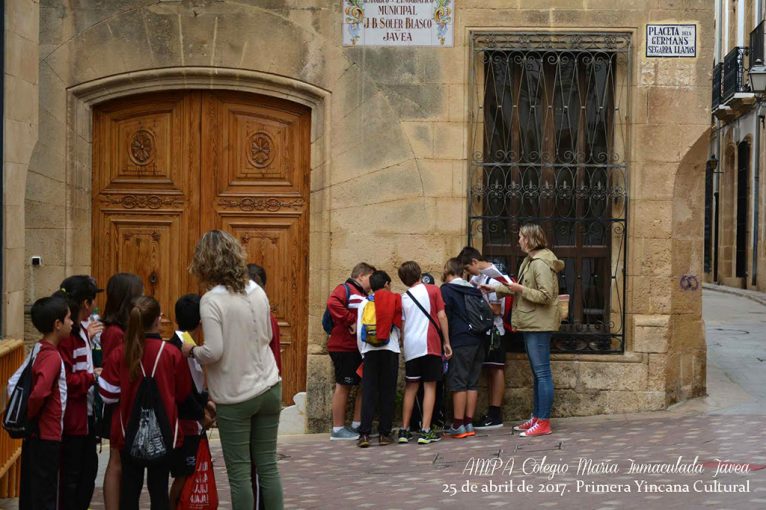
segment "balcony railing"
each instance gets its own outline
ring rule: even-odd
[[[735,47],[725,56],[724,60],[722,94],[721,102],[725,103],[733,97],[737,92],[747,92],[749,89],[745,80],[745,57],[748,52],[748,48],[742,47]]]
[[[719,63],[714,66],[713,70],[712,85],[712,110],[715,111],[719,107],[721,103],[722,89],[722,82],[724,63]]]
[[[766,58],[764,44],[764,33],[766,29],[766,21],[762,21],[750,34],[750,53],[749,58],[751,67],[755,65],[762,65],[766,64]]]

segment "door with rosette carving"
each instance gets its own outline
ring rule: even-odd
[[[310,109],[287,101],[236,92],[194,91],[150,94],[113,101],[97,108],[94,113],[93,232],[93,269],[99,283],[104,284],[110,275],[123,270],[141,275],[147,294],[156,296],[168,318],[163,324],[163,335],[172,334],[173,304],[179,295],[200,290],[187,270],[196,242],[205,231],[219,227],[234,234],[246,249],[248,261],[264,265],[268,275],[266,291],[280,327],[284,403],[289,403],[296,392],[305,390],[308,304],[308,209],[310,166]]]
[[[202,96],[202,168],[201,217],[202,231],[218,228],[231,232],[240,240],[247,253],[248,261],[262,264],[267,272],[266,292],[280,327],[282,350],[283,400],[289,403],[296,392],[305,390],[308,302],[308,207],[310,176],[310,110],[306,107],[274,98],[219,91]]]

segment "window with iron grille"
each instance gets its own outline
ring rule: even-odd
[[[468,198],[468,242],[481,250],[486,257],[515,275],[524,256],[517,243],[519,227],[526,223],[539,223],[545,230],[551,248],[567,265],[560,275],[560,293],[570,295],[570,311],[559,332],[553,336],[553,352],[614,353],[624,352],[625,279],[628,172],[626,140],[631,49],[629,33],[490,33],[472,33],[471,46],[471,143]]]

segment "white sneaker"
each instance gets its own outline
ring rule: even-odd
[[[331,432],[331,440],[335,441],[338,440],[357,440],[359,437],[359,433],[352,431],[349,427],[344,427],[336,432]]]

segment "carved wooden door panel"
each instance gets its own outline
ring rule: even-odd
[[[92,251],[93,271],[100,285],[105,287],[109,277],[118,272],[132,272],[141,276],[146,294],[156,297],[168,319],[163,319],[163,335],[168,336],[173,330],[173,307],[175,299],[185,293],[196,289],[196,282],[191,282],[186,268],[199,233],[200,117],[201,92],[182,93],[160,93],[113,101],[101,106],[94,113],[93,152],[93,222]]]
[[[310,109],[289,102],[253,95],[230,92],[193,91],[149,94],[108,102],[94,111],[93,203],[92,270],[101,286],[116,272],[134,272],[142,277],[146,294],[157,297],[167,318],[163,323],[163,337],[173,333],[174,301],[184,293],[200,291],[187,269],[200,234],[212,228],[222,228],[237,236],[247,251],[248,261],[262,264],[268,273],[267,292],[281,329],[284,403],[291,403],[294,393],[305,390],[308,317],[308,224],[310,129]]]
[[[296,392],[305,390],[308,319],[308,228],[310,133],[310,110],[302,106],[272,98],[226,92],[212,92],[202,96],[202,125],[201,222],[202,232],[215,228],[221,228],[237,236],[247,251],[248,261],[262,265],[267,271],[267,294],[280,326],[282,350],[283,401],[290,404]]]

